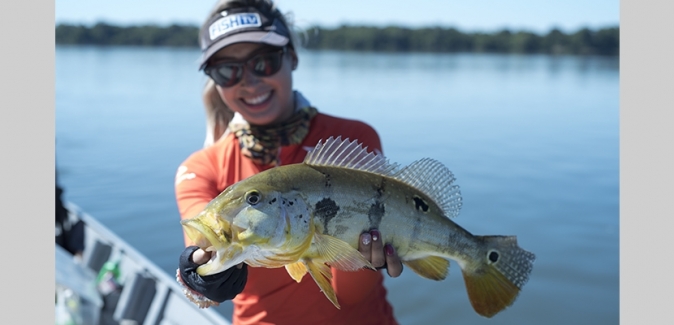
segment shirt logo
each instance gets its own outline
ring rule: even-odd
[[[186,173],[187,171],[187,167],[185,166],[180,166],[176,174],[175,180],[175,184],[176,186],[182,182],[184,180],[193,179],[196,177],[195,173]]]
[[[228,15],[219,19],[210,25],[209,30],[209,34],[211,41],[226,33],[229,33],[236,30],[244,28],[253,27],[257,27],[261,26],[261,20],[259,14],[255,13],[241,13],[237,14]]]

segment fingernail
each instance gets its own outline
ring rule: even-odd
[[[373,241],[377,241],[379,239],[380,235],[380,234],[377,230],[373,230],[370,232],[372,235],[372,239]]]
[[[394,255],[395,251],[392,245],[388,244],[386,245],[385,246],[385,252],[387,256],[391,256]]]
[[[369,245],[371,241],[371,237],[369,233],[366,233],[362,235],[362,244],[365,245]]]

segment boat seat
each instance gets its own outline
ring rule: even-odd
[[[119,321],[124,320],[132,320],[139,324],[143,324],[157,292],[156,281],[152,278],[140,273],[136,273],[131,277],[127,278],[127,282],[125,283],[123,288],[113,316],[114,319]]]

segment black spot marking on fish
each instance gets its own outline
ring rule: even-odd
[[[277,200],[278,199],[274,198],[268,203],[271,204],[272,204],[276,202]]]
[[[385,178],[381,178],[379,184],[374,184],[373,188],[376,192],[376,198],[379,199],[384,195],[386,184],[386,180]]]
[[[414,199],[415,204],[415,208],[424,212],[428,212],[429,206],[423,199],[417,196],[415,196]]]
[[[377,195],[377,197],[381,197],[383,195],[384,191],[384,181],[382,178],[382,184],[381,182],[380,186],[376,187]]]
[[[328,198],[323,198],[322,200],[316,203],[315,210],[315,215],[318,219],[323,220],[324,228],[322,233],[327,234],[327,227],[330,220],[335,217],[340,208],[337,206],[336,202]]]
[[[340,236],[346,233],[349,229],[347,226],[341,225],[337,225],[336,228],[334,236]]]
[[[304,218],[303,217],[303,215],[301,214],[297,217],[300,219]]]
[[[288,202],[291,207],[294,203],[294,201],[290,201]]]
[[[386,182],[385,178],[381,178],[379,184],[374,184],[374,189],[376,192],[374,199],[376,201],[373,203],[368,211],[368,217],[370,224],[370,228],[379,228],[380,223],[383,216],[385,212],[385,207],[381,199],[384,195],[385,192]]]
[[[415,219],[413,228],[412,233],[410,238],[413,240],[417,239],[418,233],[420,229],[420,227],[422,223],[420,214],[415,214]]]
[[[492,263],[496,263],[499,259],[499,253],[496,251],[490,251],[488,254],[488,258]]]
[[[331,175],[326,173],[322,173],[325,178],[325,187],[329,188],[330,187],[332,186],[331,179]]]
[[[370,227],[373,228],[379,228],[380,223],[383,216],[385,212],[385,208],[383,203],[378,200],[376,200],[371,206],[369,210],[368,211],[368,218],[370,223]]]

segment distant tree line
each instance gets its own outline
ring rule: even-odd
[[[369,51],[398,52],[477,52],[500,53],[588,54],[609,55],[619,55],[619,27],[599,29],[595,31],[585,28],[570,34],[566,34],[557,29],[553,29],[549,33],[542,35],[524,31],[513,32],[506,30],[493,33],[465,33],[453,28],[427,28],[411,29],[399,27],[389,27],[344,26],[334,29],[315,28],[304,33],[305,47],[309,49],[323,49]]]
[[[525,31],[517,31],[503,30],[492,33],[475,32],[471,33],[462,32],[454,28],[435,27],[431,28],[377,27],[361,26],[341,26],[333,29],[318,27],[308,28],[300,34],[303,47],[310,50],[334,50],[396,52],[464,52],[546,54],[619,55],[619,27],[612,27],[595,30],[584,28],[572,33],[566,34],[558,29],[554,29],[543,35]],[[56,26],[55,37],[56,44],[111,45],[198,47],[198,26],[173,24],[169,26],[145,25],[124,27],[101,23],[89,27],[81,25],[60,24]]]
[[[117,45],[130,46],[160,46],[183,47],[198,47],[198,27],[190,25],[182,25],[174,24],[169,26],[147,25],[125,27],[112,25],[105,23],[98,23],[90,27],[80,25],[60,24],[56,26],[55,33],[55,44],[86,45],[104,45],[113,46]]]

